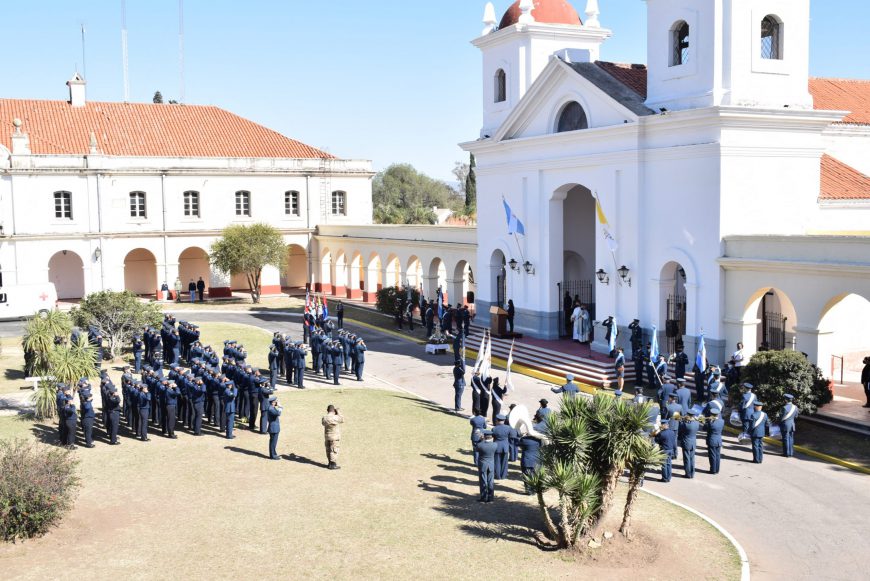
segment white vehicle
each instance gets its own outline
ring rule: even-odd
[[[43,283],[41,284],[29,284],[0,287],[0,320],[22,319],[44,311],[49,311],[56,308],[58,297],[54,283]]]

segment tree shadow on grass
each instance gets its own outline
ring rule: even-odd
[[[506,541],[530,545],[538,547],[533,534],[539,531],[541,520],[539,511],[528,504],[512,499],[513,492],[503,491],[496,485],[495,501],[491,503],[477,503],[478,494],[475,480],[472,495],[444,485],[421,481],[418,486],[424,491],[439,495],[440,504],[434,510],[461,521],[460,530],[467,534],[486,539]],[[458,482],[451,478],[451,484],[469,485],[473,482],[464,478]],[[436,475],[431,480],[444,480],[446,477]]]
[[[36,423],[31,428],[31,432],[33,433],[34,437],[42,443],[47,444],[55,444],[59,442],[58,436],[59,434],[57,424],[53,425],[41,423]]]

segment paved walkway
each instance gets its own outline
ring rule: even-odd
[[[703,512],[720,523],[736,537],[749,554],[753,577],[757,579],[860,579],[868,576],[864,556],[870,522],[870,477],[807,457],[783,458],[776,449],[768,448],[763,465],[753,465],[748,445],[738,445],[730,435],[725,442],[722,470],[716,477],[705,473],[708,466],[704,449],[699,448],[697,465],[700,471],[693,480],[681,479],[681,462],[676,463],[674,480],[668,484],[647,480],[649,488]],[[421,345],[390,333],[357,326],[369,346],[364,385],[373,387],[386,386],[404,389],[422,397],[452,408],[452,355],[426,356]],[[255,325],[271,331],[280,330],[302,335],[299,318],[263,314],[203,314],[196,317],[197,321],[223,321]],[[547,397],[556,407],[559,397],[550,392],[551,385],[528,377],[514,375],[515,390],[506,401],[522,403],[534,410],[540,397]],[[456,430],[469,431],[466,419],[457,417]],[[470,409],[470,389],[464,395],[464,406]]]

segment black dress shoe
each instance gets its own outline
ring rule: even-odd
[[[96,446],[93,443],[92,444],[88,444],[84,447],[90,448],[94,448]]]

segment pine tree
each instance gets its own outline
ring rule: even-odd
[[[476,211],[476,178],[475,167],[476,167],[474,155],[471,153],[470,158],[469,169],[465,185],[465,206],[466,214],[472,216]]]
[[[156,91],[153,97],[153,103],[156,104],[163,104],[164,102],[162,94],[159,90],[157,91]]]

